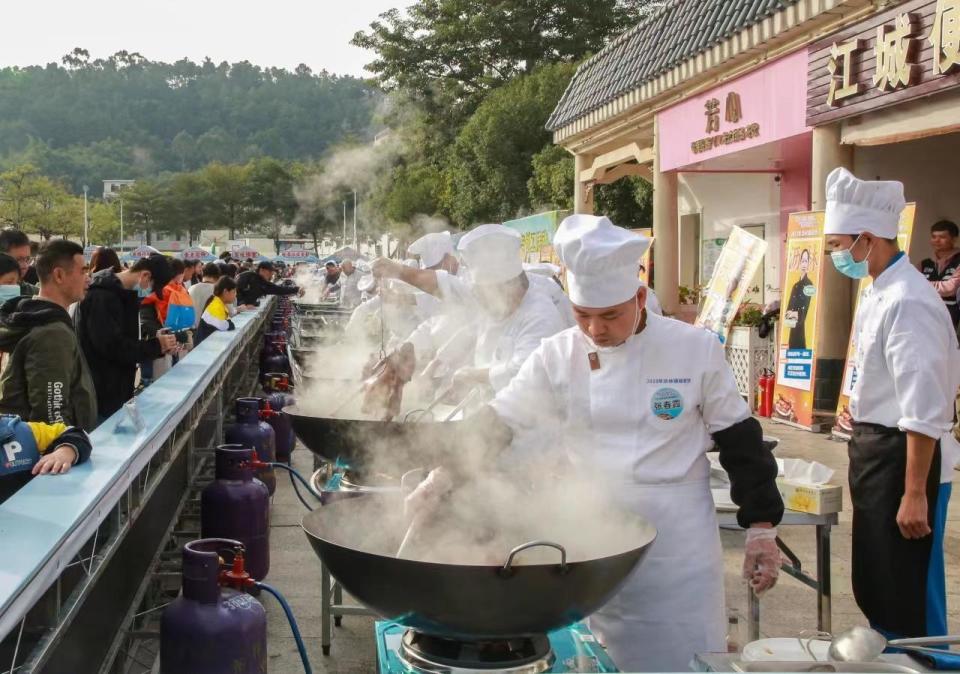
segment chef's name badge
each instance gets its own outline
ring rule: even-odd
[[[670,388],[661,388],[653,393],[651,400],[651,409],[654,415],[663,420],[672,420],[678,417],[683,411],[684,407],[683,396],[676,389]]]

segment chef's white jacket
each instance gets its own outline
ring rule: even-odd
[[[444,302],[452,302],[464,307],[472,307],[474,315],[479,316],[479,324],[474,362],[475,367],[489,369],[490,384],[496,392],[505,387],[516,374],[525,360],[539,345],[541,340],[563,330],[565,325],[556,308],[546,293],[536,291],[531,284],[517,309],[506,319],[496,320],[486,315],[474,297],[469,283],[458,277],[439,270],[437,277],[440,296]]]
[[[498,393],[492,405],[500,418],[518,434],[554,432],[553,440],[565,447],[572,464],[599,472],[606,481],[652,484],[687,482],[709,478],[709,462],[704,454],[714,444],[709,434],[724,430],[750,417],[750,411],[739,392],[721,346],[713,333],[647,312],[646,328],[618,348],[597,350],[579,328],[571,328],[542,341],[507,387]],[[588,353],[598,352],[599,369],[591,369]]]
[[[925,278],[903,256],[874,280],[861,296],[855,320],[855,379],[852,390],[850,410],[855,420],[918,433],[938,439],[952,428],[955,400],[960,379],[960,352],[956,334],[943,301]]]
[[[561,317],[564,323],[565,329],[576,325],[572,304],[561,286],[552,278],[538,274],[528,273],[527,276],[530,282],[530,288],[534,289],[547,295],[553,303]]]

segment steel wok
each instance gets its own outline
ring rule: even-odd
[[[450,638],[478,640],[542,634],[586,618],[610,600],[644,556],[657,535],[654,527],[640,517],[621,514],[625,522],[620,553],[588,559],[561,559],[560,551],[546,550],[557,557],[554,563],[522,564],[523,551],[498,566],[443,564],[395,558],[396,545],[389,541],[372,543],[365,522],[378,527],[399,519],[402,506],[388,495],[371,494],[336,502],[305,515],[301,524],[314,550],[328,570],[352,596],[379,615],[425,633]],[[403,523],[397,520],[398,541],[404,529]]]
[[[303,413],[296,406],[283,409],[290,418],[295,435],[312,452],[327,461],[344,460],[352,467],[358,468],[375,456],[389,457],[397,469],[410,469],[426,465],[432,465],[448,446],[459,421],[432,422],[428,421],[411,422],[322,417]],[[308,377],[302,380],[304,388],[315,382]]]

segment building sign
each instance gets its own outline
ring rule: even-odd
[[[660,170],[676,170],[699,162],[775,141],[799,135],[808,131],[804,115],[806,98],[807,54],[800,51],[767,64],[747,74],[657,113]]]
[[[555,264],[560,264],[552,245],[553,237],[561,220],[569,215],[569,211],[552,211],[504,222],[503,225],[518,232],[521,237],[521,255],[524,262],[529,263],[549,262]]]
[[[815,126],[951,88],[960,84],[960,0],[912,0],[888,11],[874,16],[810,47],[808,62],[809,93],[807,103],[807,125]]]
[[[784,289],[786,293],[782,301],[779,328],[777,371],[773,416],[775,420],[808,429],[813,426],[814,383],[816,374],[817,326],[819,315],[819,292],[824,259],[823,250],[824,211],[790,214],[788,221],[785,261]]]
[[[851,394],[857,378],[857,370],[855,366],[856,334],[851,331],[841,390],[838,402],[836,419],[832,431],[832,435],[840,439],[849,440],[852,433],[853,418],[849,408]],[[916,212],[916,203],[909,203],[901,213],[898,230],[898,242],[900,249],[905,252],[909,252]],[[868,276],[860,281],[857,297],[857,305],[864,291],[871,285],[872,279]]]

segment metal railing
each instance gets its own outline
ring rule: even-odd
[[[95,672],[111,666],[122,646],[118,634],[129,621],[128,613],[138,602],[144,575],[148,573],[183,504],[190,481],[198,469],[199,448],[211,448],[220,442],[226,406],[236,393],[248,393],[256,376],[261,337],[276,301],[271,299],[256,311],[235,317],[236,331],[214,333],[135,399],[142,425],[135,424],[132,416],[123,409],[108,419],[91,434],[93,449],[90,461],[61,476],[33,480],[0,506],[0,672]]]

